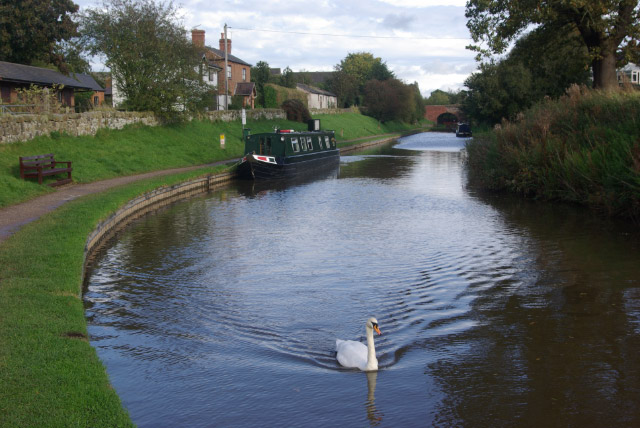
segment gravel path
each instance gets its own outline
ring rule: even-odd
[[[208,164],[188,167],[157,171],[141,174],[121,177],[84,184],[72,184],[59,187],[56,191],[30,200],[25,202],[0,209],[0,243],[17,231],[22,226],[36,220],[45,214],[56,209],[67,202],[86,195],[102,192],[106,190],[140,180],[193,170],[205,167],[220,165],[238,161],[240,159],[231,159]]]

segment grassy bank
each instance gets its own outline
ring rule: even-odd
[[[76,200],[24,227],[0,246],[0,377],[0,427],[110,427],[131,426],[131,422],[117,395],[110,385],[104,368],[87,339],[87,329],[82,299],[83,251],[87,237],[97,224],[135,196],[164,185],[170,185],[214,171],[213,167],[197,171],[148,180]]]
[[[240,157],[243,153],[242,126],[239,121],[229,123],[223,122],[193,121],[184,124],[156,127],[133,126],[120,130],[100,130],[96,136],[73,137],[65,135],[56,135],[41,137],[25,142],[0,145],[0,207],[17,203],[53,190],[46,186],[39,186],[35,180],[24,181],[19,178],[19,157],[38,154],[55,153],[57,160],[72,161],[74,181],[82,183],[157,170],[204,164],[216,161]],[[335,129],[338,142],[360,137],[395,132],[401,133],[412,126],[399,123],[379,124],[375,119],[355,113],[348,113],[340,115],[318,115],[324,129]],[[276,126],[281,128],[303,130],[307,128],[304,124],[282,120],[248,122],[253,133],[271,131]],[[220,149],[219,134],[225,134],[226,149]]]
[[[116,427],[133,425],[111,385],[104,368],[88,341],[81,286],[85,241],[96,225],[134,197],[163,185],[167,186],[215,171],[212,167],[196,171],[142,181],[70,202],[40,219],[27,225],[0,245],[0,392],[0,426],[41,427]],[[128,174],[204,163],[241,156],[240,124],[194,122],[171,127],[132,127],[117,131],[103,131],[94,137],[78,137],[58,136],[41,138],[28,142],[0,146],[0,200],[5,205],[51,190],[47,187],[17,179],[17,156],[53,152],[62,160],[73,160],[75,181],[86,182]],[[398,135],[412,126],[399,124],[379,125],[376,121],[364,115],[321,116],[323,128],[344,129],[338,141],[396,131]],[[284,121],[251,123],[252,132],[271,130],[276,125],[284,128],[305,129],[304,125]],[[219,150],[218,135],[223,132],[227,135],[227,150]]]
[[[514,123],[505,123],[498,129],[480,138],[475,138],[467,145],[470,178],[472,183],[488,189],[505,190],[532,197],[573,202],[588,205],[611,214],[640,219],[640,94],[636,92],[603,93],[573,86],[560,100],[546,100],[524,113],[521,119]]]

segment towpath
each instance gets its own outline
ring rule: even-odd
[[[240,159],[229,159],[208,164],[150,172],[136,175],[126,176],[83,184],[74,184],[62,186],[55,191],[15,205],[0,208],[0,244],[24,225],[36,220],[47,213],[70,201],[86,195],[102,192],[112,188],[145,179],[194,170],[200,168],[230,163],[238,161]],[[398,134],[383,134],[381,135],[364,137],[340,142],[341,144],[379,137],[381,139],[374,141],[387,142],[391,136],[398,136]],[[365,145],[372,145],[373,141],[369,141]],[[357,146],[351,146],[347,148],[352,150]]]

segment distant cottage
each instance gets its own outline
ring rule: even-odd
[[[622,68],[617,70],[617,77],[619,83],[630,83],[634,85],[640,85],[640,66],[632,63],[629,63]]]
[[[337,105],[337,95],[327,91],[308,85],[298,83],[296,86],[298,90],[299,90],[307,94],[308,106],[310,108],[316,109],[335,108]]]

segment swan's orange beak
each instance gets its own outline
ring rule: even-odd
[[[377,334],[380,335],[382,334],[378,326],[377,325],[373,325],[373,327]]]

